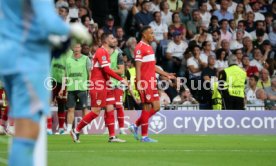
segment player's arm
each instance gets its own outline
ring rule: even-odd
[[[168,78],[169,79],[175,79],[175,73],[168,73],[160,69],[159,67],[155,66],[155,69],[156,73],[160,74],[160,75]]]

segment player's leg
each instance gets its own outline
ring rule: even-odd
[[[88,96],[87,91],[80,91],[78,94],[78,96],[80,103],[82,111],[82,114],[84,118],[89,112],[88,107],[88,103],[87,99],[88,101]],[[88,134],[86,125],[82,130],[84,134]]]
[[[10,117],[14,119],[15,125],[15,135],[12,139],[12,143],[10,151],[9,161],[9,165],[12,166],[20,165],[23,166],[32,166],[34,160],[33,158],[34,150],[40,129],[39,124],[42,114],[49,114],[49,103],[50,95],[46,88],[43,87],[44,83],[44,79],[47,77],[47,73],[40,72],[38,73],[28,73],[11,75],[4,78],[4,82],[9,99],[11,107],[12,108],[9,112]],[[42,158],[45,156],[39,156]],[[46,132],[43,128],[42,130]],[[40,150],[43,151],[43,149]]]
[[[114,90],[115,96],[115,105],[117,114],[117,118],[120,132],[120,134],[124,134],[124,135],[126,134],[124,126],[124,113],[123,98],[123,92],[124,94],[123,90],[117,88]]]
[[[65,90],[63,96],[58,96],[58,93],[62,87],[62,84],[61,83],[57,83],[56,86],[55,91],[53,93],[55,94],[53,94],[56,99],[58,108],[58,118],[59,130],[59,134],[63,134],[64,132],[64,127],[66,112],[66,102],[65,95],[66,97],[66,92]]]
[[[67,116],[67,129],[66,133],[70,133],[70,132],[72,129],[73,124],[74,120],[74,114],[76,105],[77,97],[75,91],[69,91],[68,93],[67,102],[66,104],[68,109]]]

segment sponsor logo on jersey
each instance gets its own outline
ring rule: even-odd
[[[101,105],[101,100],[98,100],[96,101],[97,105]]]
[[[147,100],[150,100],[151,99],[151,95],[147,94],[146,97]]]

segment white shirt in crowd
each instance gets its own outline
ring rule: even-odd
[[[136,0],[119,0],[119,4],[123,4],[126,8],[127,10],[131,10],[134,5],[136,4]]]
[[[265,19],[264,15],[259,12],[254,12],[255,17],[254,18],[254,22],[259,21],[257,20],[261,20],[264,21]]]
[[[204,23],[206,27],[209,27],[210,22],[212,15],[211,16],[210,12],[205,12],[204,14],[200,13],[201,18],[203,23]]]
[[[166,15],[162,10],[161,12],[162,22],[166,23],[167,25],[171,25],[172,23],[172,15],[173,13],[169,11]]]
[[[153,21],[148,25],[152,27],[155,37],[155,39],[159,41],[164,39],[164,33],[167,33],[168,31],[168,27],[166,23],[162,22],[161,22],[159,26],[155,21]]]
[[[195,66],[193,67],[198,69],[200,67],[199,64],[198,60],[193,57],[195,56],[190,57],[187,61],[187,65],[188,67],[191,66]],[[205,63],[209,62],[208,61],[208,57],[205,55],[201,54],[200,56],[200,60]],[[190,74],[193,74],[195,76],[199,76],[201,75],[201,71],[200,71],[196,73],[191,73],[190,71]]]
[[[227,61],[220,60],[216,60],[215,67],[215,68],[219,69],[223,69],[228,67],[228,65]]]
[[[235,13],[237,7],[237,3],[233,1],[232,2],[231,6],[228,7],[227,11],[233,14]]]
[[[244,31],[244,33],[243,38],[248,37],[252,40],[252,38],[251,34],[246,31]],[[232,35],[232,40],[236,40],[236,33],[235,31]]]
[[[71,8],[69,8],[69,12],[68,16],[71,18],[78,18],[78,15],[79,9],[75,7]]]
[[[256,91],[259,89],[257,88],[254,90],[250,88],[247,88],[245,92],[246,92],[246,99],[248,103],[253,104],[258,104],[256,102],[257,100],[256,95]]]
[[[258,61],[255,59],[254,59],[250,61],[250,66],[255,66],[259,69],[257,70],[260,71],[263,69],[263,65]]]
[[[256,30],[255,30],[250,33],[251,37],[252,40],[256,40],[257,38],[256,34]],[[268,35],[267,33],[264,33],[264,40],[269,40]]]
[[[160,11],[160,9],[159,5],[154,4],[156,3],[151,3],[150,7],[150,11],[153,13],[157,11]]]
[[[171,53],[173,57],[176,57],[182,60],[183,58],[183,54],[186,50],[188,46],[189,45],[185,42],[183,41],[179,42],[181,43],[177,45],[174,41],[170,41],[172,42],[169,42],[167,49],[166,53],[167,51],[167,53]]]

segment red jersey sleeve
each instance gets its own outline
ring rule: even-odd
[[[143,53],[142,55],[143,52],[142,47],[139,45],[137,45],[136,49],[135,47],[134,55],[135,61],[139,61],[142,62],[143,58]]]
[[[100,67],[103,68],[107,66],[110,66],[110,62],[108,61],[108,57],[109,57],[107,52],[106,51],[102,49],[98,49],[98,50],[95,55],[96,60],[99,64]]]

